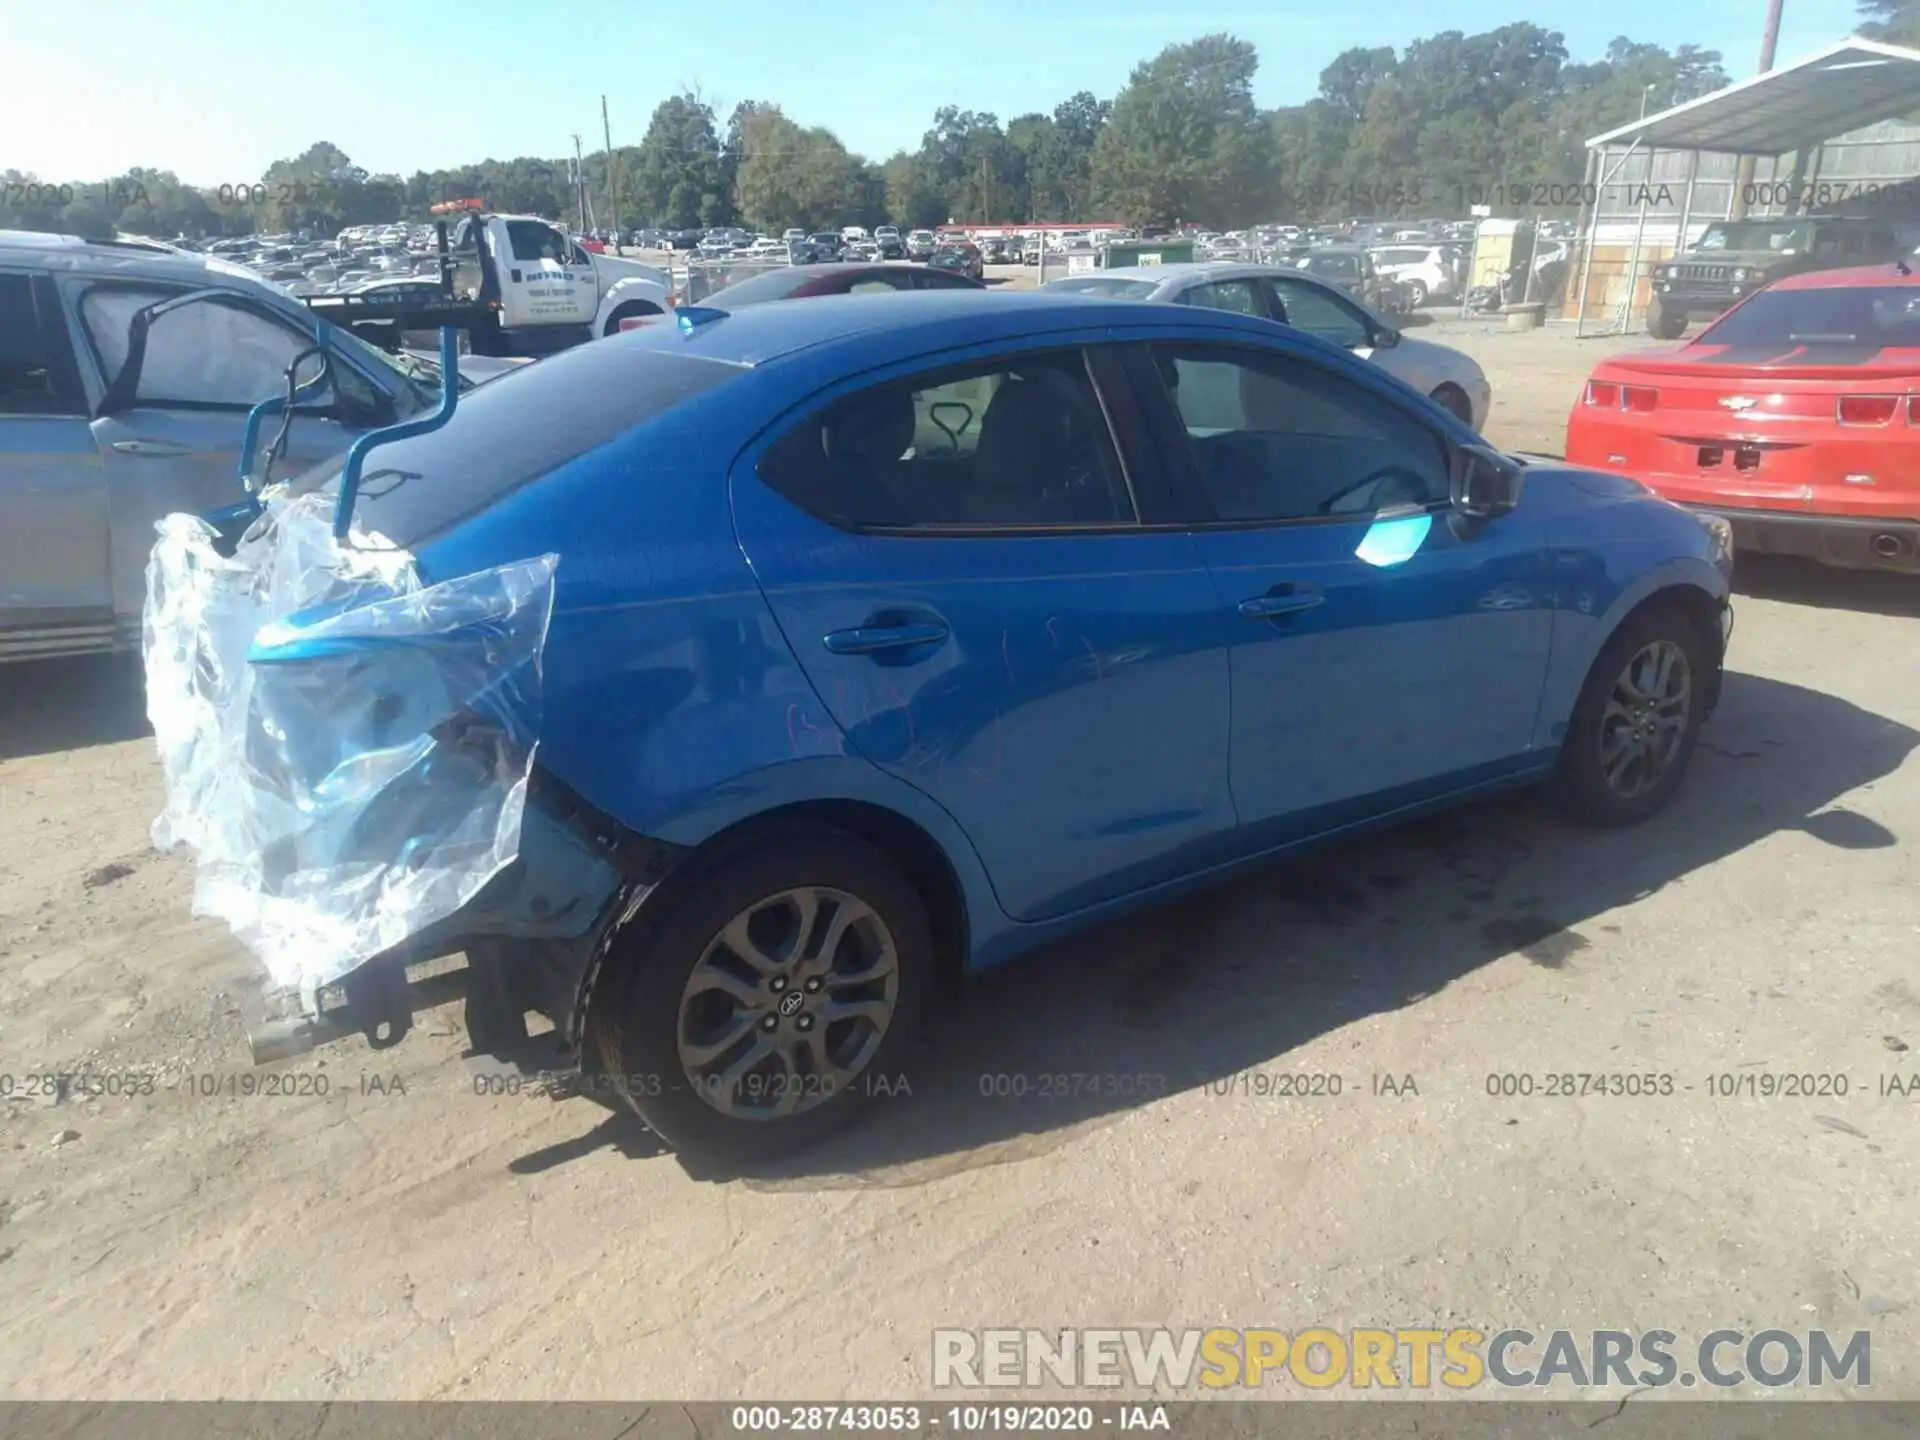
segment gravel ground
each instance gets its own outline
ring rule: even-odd
[[[19,1398],[905,1397],[929,1393],[934,1326],[1439,1326],[1872,1331],[1874,1398],[1918,1397],[1920,1100],[1880,1095],[1884,1075],[1920,1076],[1920,911],[1916,911],[1920,714],[1913,582],[1757,566],[1744,576],[1726,697],[1676,808],[1650,827],[1604,835],[1572,830],[1520,795],[1317,855],[1060,947],[987,981],[937,1020],[916,1094],[780,1174],[747,1180],[695,1173],[587,1100],[478,1095],[452,1009],[430,1012],[404,1046],[378,1054],[350,1041],[292,1065],[297,1095],[247,1093],[241,1015],[259,972],[221,926],[189,917],[190,867],[146,843],[160,788],[136,680],[124,665],[56,664],[8,670],[0,687],[0,1077],[83,1069],[154,1093],[0,1099],[0,1396]],[[1554,451],[1580,378],[1608,343],[1440,320],[1423,331],[1477,355],[1497,386],[1490,435],[1506,445]],[[1632,1098],[1490,1097],[1489,1074],[1550,1071],[1671,1073],[1672,1095]],[[1845,1075],[1850,1093],[1813,1099],[1715,1098],[1709,1075]],[[1033,1077],[1066,1072],[1141,1076],[1130,1093],[1039,1098]],[[1261,1077],[1282,1071],[1343,1077],[1342,1094],[1282,1100]]]

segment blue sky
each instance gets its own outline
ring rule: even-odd
[[[1169,43],[1224,29],[1259,47],[1258,99],[1265,105],[1296,103],[1316,92],[1318,71],[1343,48],[1406,42],[1445,27],[1474,32],[1526,17],[1563,32],[1575,60],[1596,59],[1613,36],[1721,49],[1733,79],[1753,73],[1765,0],[1700,0],[1684,6],[1630,0],[1551,13],[1510,0],[1462,0],[1450,6],[1391,0],[1342,5],[1273,5],[1244,0],[1026,0],[1022,3],[921,0],[859,5],[813,0],[574,0],[530,7],[489,0],[333,0],[290,6],[279,0],[192,0],[185,6],[146,0],[0,0],[0,170],[15,168],[52,180],[89,179],[148,163],[204,186],[255,180],[267,164],[327,138],[369,170],[407,172],[491,156],[566,154],[577,130],[590,148],[601,144],[599,94],[607,92],[616,144],[637,143],[655,104],[680,88],[695,88],[724,114],[740,99],[777,100],[799,123],[831,127],[851,148],[877,158],[916,144],[940,103],[1010,115],[1051,106],[1077,89],[1112,96],[1135,63]],[[1846,36],[1856,21],[1852,0],[1790,0],[1779,48],[1782,62]]]

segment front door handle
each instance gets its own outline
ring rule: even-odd
[[[823,637],[823,644],[831,653],[842,655],[858,655],[941,642],[951,633],[944,624],[920,623],[885,626],[860,627],[830,632]]]
[[[176,457],[185,456],[193,453],[190,447],[166,442],[138,439],[125,439],[112,442],[112,449],[118,453],[150,457]]]
[[[1321,587],[1310,582],[1289,582],[1275,587],[1266,594],[1242,601],[1238,607],[1239,613],[1249,618],[1273,618],[1314,608],[1324,603],[1325,596]]]

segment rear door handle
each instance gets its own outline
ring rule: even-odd
[[[1272,618],[1317,607],[1324,602],[1325,597],[1321,587],[1310,582],[1289,582],[1275,587],[1266,594],[1242,601],[1238,607],[1239,613],[1249,618]]]
[[[179,457],[193,453],[189,447],[172,443],[140,439],[124,439],[112,442],[112,449],[119,453],[151,457]]]
[[[841,655],[857,655],[934,643],[945,640],[950,633],[946,625],[926,623],[891,626],[858,627],[831,632],[823,637],[823,643],[830,652]]]

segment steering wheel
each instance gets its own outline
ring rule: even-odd
[[[960,451],[960,437],[966,433],[975,418],[971,406],[959,401],[939,401],[930,407],[928,413],[930,421],[949,439],[954,454]],[[958,411],[961,417],[956,425],[949,425],[942,417],[942,411]]]
[[[1316,513],[1323,515],[1342,513],[1365,513],[1366,508],[1377,510],[1386,506],[1377,499],[1370,507],[1356,507],[1349,512],[1338,508],[1341,501],[1358,494],[1370,492],[1395,482],[1404,483],[1409,493],[1401,503],[1424,503],[1426,496],[1425,482],[1417,473],[1400,466],[1389,466],[1348,484],[1325,498],[1317,508]]]

